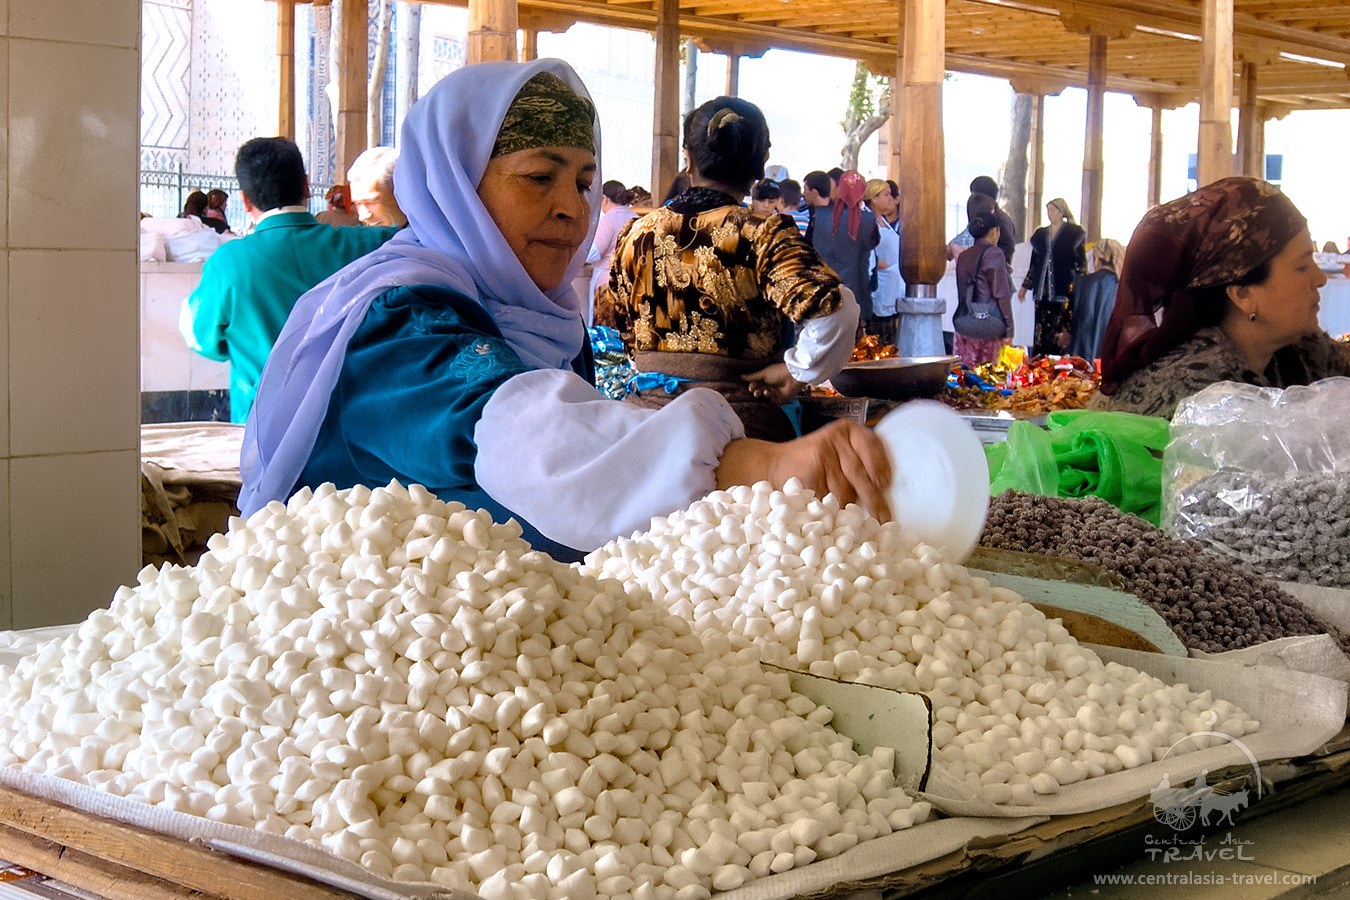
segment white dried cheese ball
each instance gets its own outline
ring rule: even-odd
[[[1073,639],[1058,620],[1051,620],[1011,591],[996,588],[890,523],[882,525],[855,506],[841,507],[833,496],[818,498],[792,481],[781,491],[765,483],[715,492],[687,509],[653,521],[651,529],[610,543],[587,556],[582,571],[642,586],[714,646],[730,638],[737,647],[753,646],[766,660],[823,675],[930,694],[934,707],[935,764],[941,773],[994,802],[1026,803],[1078,780],[1151,762],[1197,731],[1212,731],[1239,737],[1258,725],[1230,704],[1116,664],[1106,664]],[[1213,736],[1191,739],[1173,752],[1223,741]],[[756,855],[751,872],[773,865],[773,858]],[[684,564],[697,553],[699,567]]]
[[[896,787],[888,758],[858,755],[825,725],[833,714],[790,690],[785,676],[762,669],[756,648],[701,636],[643,591],[556,562],[523,542],[519,527],[438,499],[422,488],[305,489],[285,504],[273,503],[213,539],[198,566],[148,568],[68,638],[46,645],[0,676],[0,762],[76,780],[129,798],[318,845],[378,875],[476,891],[486,897],[697,897],[842,851],[858,841],[925,820],[929,810]],[[705,551],[691,550],[680,563],[693,574],[714,563]],[[703,545],[722,544],[712,521],[704,521]]]

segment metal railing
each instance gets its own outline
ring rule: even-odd
[[[226,206],[226,217],[232,228],[238,230],[245,224],[246,215],[240,196],[237,178],[230,175],[186,173],[180,165],[175,171],[141,170],[139,176],[139,210],[154,217],[179,217],[188,194],[195,190],[208,191],[214,189],[225,190],[229,195]],[[326,208],[324,197],[329,185],[311,185],[311,197],[308,203],[310,210],[316,213]]]

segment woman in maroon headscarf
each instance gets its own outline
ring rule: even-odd
[[[1328,280],[1312,259],[1313,246],[1306,220],[1289,199],[1274,186],[1255,178],[1230,176],[1147,212],[1128,244],[1116,304],[1101,347],[1104,382],[1093,406],[1171,418],[1179,402],[1215,382],[1232,381],[1279,388],[1308,384],[1326,377],[1350,374],[1350,346],[1335,343],[1318,324],[1319,289]]]

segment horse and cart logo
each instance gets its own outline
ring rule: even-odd
[[[1198,822],[1204,826],[1227,824],[1235,825],[1233,815],[1249,805],[1249,792],[1246,787],[1229,793],[1207,784],[1207,771],[1202,770],[1191,785],[1171,787],[1169,775],[1165,773],[1159,783],[1149,794],[1154,807],[1154,819],[1178,831],[1186,831]],[[1164,757],[1179,745],[1197,736],[1212,736],[1234,744],[1246,755],[1252,766],[1257,799],[1261,797],[1262,787],[1259,765],[1253,754],[1240,740],[1221,732],[1205,731],[1179,740],[1170,747]],[[1214,821],[1210,822],[1211,815],[1216,815]]]

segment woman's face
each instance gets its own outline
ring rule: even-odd
[[[593,152],[578,148],[550,147],[520,151],[491,159],[478,188],[478,194],[493,221],[535,284],[546,291],[558,286],[589,229],[590,207],[587,195],[598,172]]]
[[[897,206],[897,200],[887,191],[881,191],[870,201],[874,212],[878,215],[889,218],[895,213]]]
[[[1327,283],[1327,277],[1314,262],[1310,233],[1305,229],[1297,235],[1270,261],[1270,275],[1264,284],[1246,286],[1246,298],[1242,297],[1242,289],[1238,289],[1239,299],[1247,303],[1240,308],[1257,314],[1256,323],[1283,346],[1320,329],[1318,314],[1320,303],[1319,289]]]
[[[764,200],[752,199],[751,204],[752,212],[757,215],[766,217],[775,214],[777,206],[777,200]]]
[[[1061,209],[1056,205],[1051,203],[1046,205],[1046,213],[1049,220],[1052,225],[1058,225],[1064,221],[1066,217]]]

